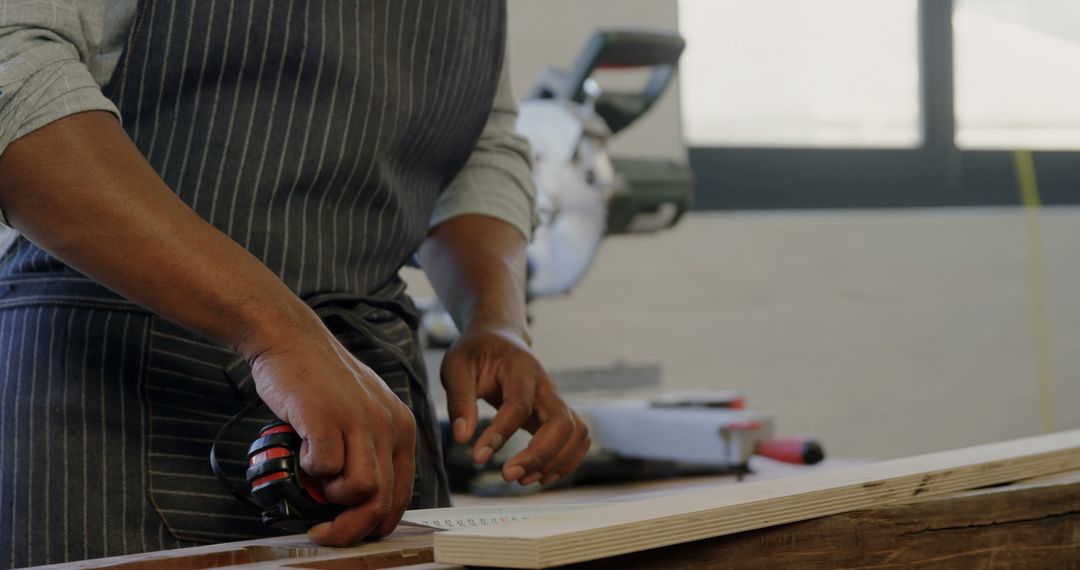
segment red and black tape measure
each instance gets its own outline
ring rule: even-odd
[[[304,532],[313,525],[334,519],[345,507],[327,501],[319,483],[303,472],[300,466],[300,453],[302,439],[291,425],[281,420],[275,420],[264,426],[249,447],[247,455],[246,488],[240,488],[233,484],[218,460],[216,448],[223,435],[254,410],[264,404],[256,398],[223,425],[215,437],[210,452],[210,463],[215,474],[224,487],[240,501],[260,511],[264,524],[293,533]]]
[[[290,424],[277,419],[263,427],[255,441],[249,446],[246,479],[249,486],[251,501],[261,509],[263,523],[292,532],[302,532],[314,524],[335,518],[343,510],[342,506],[330,503],[324,498],[321,485],[301,470],[299,456],[302,440]]]

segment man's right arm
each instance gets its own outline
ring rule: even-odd
[[[326,495],[331,501],[355,506],[340,516],[321,540],[327,544],[339,544],[391,530],[411,498],[415,428],[411,413],[370,369],[351,356],[325,328],[316,316],[262,263],[191,210],[164,183],[120,127],[115,106],[101,92],[88,67],[105,38],[107,17],[124,12],[105,0],[45,0],[11,3],[0,11],[0,207],[11,226],[54,256],[131,300],[239,351],[251,364],[258,393],[278,416],[291,423],[305,439],[300,458],[306,471],[326,480]]]
[[[127,298],[224,343],[251,359],[266,347],[282,343],[272,336],[311,329],[313,315],[266,267],[237,244],[204,221],[172,193],[137,150],[113,116],[103,112],[87,112],[64,117],[13,142],[0,157],[0,202],[11,225],[35,244]]]
[[[15,140],[0,155],[0,202],[10,225],[40,247],[81,272],[147,308],[237,350],[251,362],[258,392],[277,415],[292,424],[305,439],[301,460],[305,470],[328,480],[326,492],[331,501],[357,506],[340,516],[321,541],[341,545],[372,533],[386,534],[395,526],[411,497],[415,428],[410,412],[371,370],[347,353],[303,302],[255,257],[193,212],[162,181],[109,112],[93,111],[63,117]]]

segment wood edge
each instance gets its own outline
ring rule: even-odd
[[[637,527],[675,517],[663,516],[650,520],[646,518],[611,527],[584,528],[539,536],[492,536],[491,532],[482,533],[465,531],[451,532],[436,538],[435,561],[471,564],[499,563],[504,566],[537,568],[574,563],[677,544],[770,526],[869,508],[873,506],[873,497],[866,497],[867,504],[796,518],[782,518],[774,523],[729,532],[712,530],[709,534],[691,533],[676,540],[667,540],[644,547],[625,547],[620,550],[591,548],[588,554],[567,551],[556,544],[570,537],[578,537],[576,548],[580,550],[589,539],[582,536],[610,532],[612,528],[625,527],[630,535],[639,534],[643,531]],[[992,445],[958,450],[958,456],[973,455],[972,450],[992,449],[986,461],[974,459],[960,462],[954,458],[943,468],[924,472],[919,483],[909,492],[896,489],[898,494],[911,495],[905,499],[941,496],[980,486],[1027,479],[1017,472],[1024,471],[1045,475],[1080,469],[1080,458],[1075,441],[1080,435],[1080,431],[1056,433],[1040,442],[1051,442],[1054,447],[1030,453],[1019,453],[1015,458],[1001,457],[1003,449],[1015,449],[1019,442],[1026,443],[1032,439],[1007,442],[998,447]],[[816,489],[805,494],[829,491],[849,492],[869,488],[871,482],[894,482],[895,487],[910,486],[913,479],[920,479],[919,472],[909,469],[902,475],[858,483],[844,482],[832,488]],[[702,510],[722,510],[782,499],[783,495],[764,499],[752,499],[743,503]],[[926,457],[937,457],[948,454],[944,452],[915,458],[913,463],[927,462]],[[514,542],[531,543],[531,547],[521,551],[525,543],[508,548]],[[877,503],[882,506],[903,500],[887,501]],[[970,471],[955,477],[948,477],[958,471]],[[693,529],[679,527],[680,532]],[[641,506],[648,505],[650,501],[642,501]],[[472,552],[463,551],[470,545]],[[481,550],[484,556],[475,556]],[[554,521],[561,517],[550,517]]]
[[[995,458],[985,461],[976,461],[924,471],[914,471],[893,477],[873,478],[850,475],[866,468],[898,463],[904,460],[895,460],[785,478],[746,483],[745,487],[773,485],[781,481],[790,483],[802,480],[818,483],[816,479],[824,477],[848,478],[852,481],[835,486],[828,486],[802,493],[814,493],[843,488],[854,490],[879,486],[883,482],[921,476],[923,481],[914,495],[897,497],[888,502],[909,502],[941,491],[932,491],[934,484],[939,484],[953,472],[981,466],[1005,467],[998,464],[1021,461],[1025,464],[1011,467],[1019,473],[989,483],[977,482],[963,489],[1031,478],[1024,471],[1043,462],[1048,463],[1038,473],[1051,474],[1080,469],[1080,430],[1050,435],[1057,436],[1067,433],[1077,438],[1074,446],[1051,449],[1004,459]],[[634,507],[645,510],[654,505],[694,495],[708,495],[721,487],[715,487],[662,497],[622,503],[612,503],[568,514],[559,513],[491,527],[449,530],[443,533],[451,537],[469,537],[487,540],[540,540],[585,532],[589,529],[574,529],[562,531],[557,534],[537,534],[531,529],[546,524],[556,524],[566,519],[605,510],[616,512]],[[702,508],[698,512],[739,507],[780,499],[786,494]],[[646,516],[624,524],[629,525],[644,524],[662,518]],[[912,458],[919,461],[948,453],[941,452]],[[965,453],[991,445],[956,450]],[[1005,442],[1010,445],[1028,440]],[[971,473],[968,477],[978,477],[979,473]],[[952,492],[960,489],[948,489],[943,492]],[[1053,466],[1060,461],[1063,465]],[[509,534],[517,531],[522,534]]]

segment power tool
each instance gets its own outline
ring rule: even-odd
[[[608,236],[651,233],[675,226],[690,206],[693,192],[693,177],[688,165],[681,160],[612,157],[609,153],[610,140],[647,113],[670,85],[686,42],[676,32],[638,30],[600,30],[590,37],[576,61],[567,69],[550,68],[543,70],[519,107],[516,130],[530,141],[539,223],[527,248],[527,296],[529,300],[566,295],[584,278],[598,253],[600,242]],[[429,347],[447,348],[458,335],[457,327],[437,297],[416,300],[422,311],[421,336]],[[644,85],[628,91],[625,80],[641,74],[648,75]]]

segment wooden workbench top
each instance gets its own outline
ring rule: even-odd
[[[590,562],[573,566],[577,568],[814,568],[987,567],[1080,568],[1080,472],[1071,472],[1012,484],[919,500],[915,502],[841,514]],[[103,568],[183,570],[228,566],[249,569],[324,569],[405,567],[411,570],[451,569],[459,567],[432,563],[432,530],[402,527],[389,538],[346,549],[316,547],[300,536],[285,537],[119,557],[58,565],[52,568]],[[733,484],[732,478],[696,478],[565,490],[496,501],[499,505],[604,500],[616,494],[649,494],[716,484]],[[783,476],[787,466],[760,464],[758,478]],[[477,505],[497,500],[469,498],[458,502]],[[835,462],[821,466],[825,469],[850,462]]]

